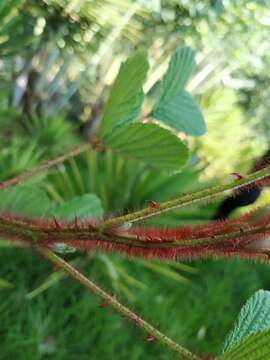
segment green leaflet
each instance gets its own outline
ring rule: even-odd
[[[54,216],[58,218],[62,218],[68,221],[73,221],[76,215],[80,220],[87,218],[101,218],[103,215],[103,210],[100,199],[96,195],[92,194],[84,194],[84,195],[76,197],[69,201],[55,208],[56,209],[51,209],[48,213],[49,216]]]
[[[115,151],[120,152],[127,156],[140,160],[152,166],[163,170],[172,171],[177,171],[187,162],[188,156],[188,148],[178,137],[169,130],[161,127],[155,124],[134,123],[115,128],[113,132],[104,138],[105,145],[111,148]]]
[[[233,329],[225,341],[223,349],[223,352],[227,351],[233,346],[239,342],[245,337],[265,329],[270,328],[270,291],[259,290],[250,298],[242,308],[234,325]]]
[[[196,63],[195,64],[194,52],[191,48],[185,47],[176,49],[171,58],[168,69],[163,78],[161,86],[161,92],[159,102],[163,103],[166,102],[176,95],[180,93],[185,87],[187,83],[189,78],[195,67]]]
[[[206,131],[206,127],[203,116],[195,100],[191,94],[187,93],[184,89],[195,66],[194,51],[187,47],[179,48],[174,52],[170,61],[168,69],[163,78],[161,85],[161,92],[160,97],[153,110],[153,116],[167,125],[179,131],[184,132],[189,135],[196,136],[203,135]]]
[[[227,352],[221,356],[216,359],[219,360],[270,360],[270,329],[258,332],[246,338],[238,344],[234,346]]]
[[[27,216],[36,217],[44,215],[50,206],[50,201],[45,191],[44,191],[36,186],[21,185],[8,188],[1,191],[0,204],[0,212],[5,212]]]
[[[181,131],[189,135],[198,136],[202,135],[206,132],[206,128],[203,116],[198,106],[194,97],[184,90],[182,91],[160,106],[158,106],[154,113],[155,117],[176,130]]]
[[[148,69],[147,52],[138,52],[126,60],[121,66],[119,72],[111,90],[111,94],[107,103],[99,131],[99,133],[102,137],[109,132],[116,126],[120,124],[125,124],[131,122],[136,118],[140,111],[143,100],[143,94],[142,87],[146,77]]]

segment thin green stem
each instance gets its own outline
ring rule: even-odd
[[[132,321],[139,327],[159,341],[165,345],[171,350],[177,353],[181,358],[189,360],[200,360],[200,358],[172,340],[140,317],[133,312],[128,308],[120,303],[114,296],[110,295],[98,286],[92,281],[87,278],[72,266],[54,253],[48,249],[38,247],[38,251],[40,252],[47,258],[60,268],[64,270],[67,273],[74,279],[79,282],[85,287],[89,290],[94,293],[98,296],[106,303],[111,306],[119,313],[126,318],[130,319]]]
[[[218,185],[214,187],[190,193],[169,201],[161,203],[156,207],[147,207],[141,210],[125,215],[112,218],[104,222],[100,226],[100,232],[107,228],[116,227],[126,223],[132,223],[152,217],[157,216],[169,211],[173,210],[199,202],[206,200],[211,200],[218,196],[222,195],[230,191],[240,189],[244,187],[255,183],[260,181],[264,179],[270,175],[270,165],[256,172],[251,174],[240,180],[237,180],[233,182],[228,184]]]

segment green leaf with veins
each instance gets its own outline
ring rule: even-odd
[[[148,67],[147,53],[143,51],[137,53],[126,60],[121,66],[116,79],[112,87],[110,96],[106,106],[99,131],[99,135],[102,137],[112,131],[115,126],[126,124],[131,122],[136,119],[141,109],[142,102],[144,97],[142,87],[147,75]]]
[[[141,161],[153,167],[168,171],[177,171],[186,164],[188,157],[188,147],[172,132],[156,124],[151,124],[135,123],[115,128],[115,130],[106,137],[104,139],[104,144],[113,150],[124,155]]]
[[[195,66],[195,60],[193,50],[187,47],[179,48],[173,54],[169,64],[168,69],[163,78],[161,85],[161,94],[152,112],[153,116],[168,126],[192,136],[200,136],[206,132],[206,125],[202,114],[193,96],[184,90],[187,83]]]
[[[239,342],[245,337],[264,329],[270,328],[270,291],[259,290],[252,296],[248,300],[241,310],[236,321],[232,330],[225,341],[223,352],[227,351],[233,346]]]
[[[258,332],[245,338],[239,343],[235,345],[228,351],[216,359],[219,360],[270,360],[270,329],[262,331]]]

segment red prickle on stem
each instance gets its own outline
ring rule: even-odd
[[[160,204],[157,202],[152,200],[148,200],[148,206],[151,208],[158,208],[156,209],[160,208]]]
[[[236,172],[234,172],[229,175],[233,176],[236,180],[240,180],[244,179],[244,176]]]

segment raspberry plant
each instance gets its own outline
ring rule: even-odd
[[[270,233],[269,214],[267,207],[254,210],[231,220],[213,221],[197,226],[186,226],[171,228],[160,228],[145,225],[147,219],[164,214],[169,211],[198,203],[214,201],[224,194],[261,188],[269,182],[270,168],[267,161],[247,177],[239,176],[232,182],[219,184],[213,187],[189,193],[162,203],[150,200],[145,208],[117,216],[104,216],[100,200],[93,194],[86,194],[58,207],[52,206],[45,192],[34,185],[22,185],[21,183],[34,177],[38,173],[49,169],[91,148],[99,152],[114,151],[127,159],[134,158],[150,166],[169,172],[179,172],[188,161],[189,155],[187,136],[200,136],[206,132],[206,125],[202,114],[194,98],[185,88],[195,66],[194,52],[189,48],[178,48],[173,55],[159,89],[159,97],[150,111],[144,117],[139,118],[144,97],[143,86],[148,70],[147,53],[139,52],[122,64],[113,86],[100,124],[94,137],[90,139],[89,143],[83,144],[66,154],[42,164],[0,184],[2,193],[0,209],[0,236],[32,247],[57,266],[63,269],[74,279],[101,298],[103,302],[144,330],[148,335],[148,340],[161,342],[174,352],[178,358],[194,360],[211,359],[206,355],[199,355],[191,352],[168,337],[118,301],[116,297],[106,292],[55,253],[60,252],[81,250],[91,252],[96,250],[122,253],[129,256],[144,257],[149,261],[153,258],[176,260],[195,260],[199,258],[228,258],[232,256],[268,262],[270,251],[267,239]],[[235,326],[225,342],[223,354],[216,358],[221,360],[262,359],[270,358],[269,340],[270,336],[270,319],[269,315],[270,295],[265,291],[259,291],[249,300],[240,313]],[[31,200],[39,204],[39,212],[32,212]]]

